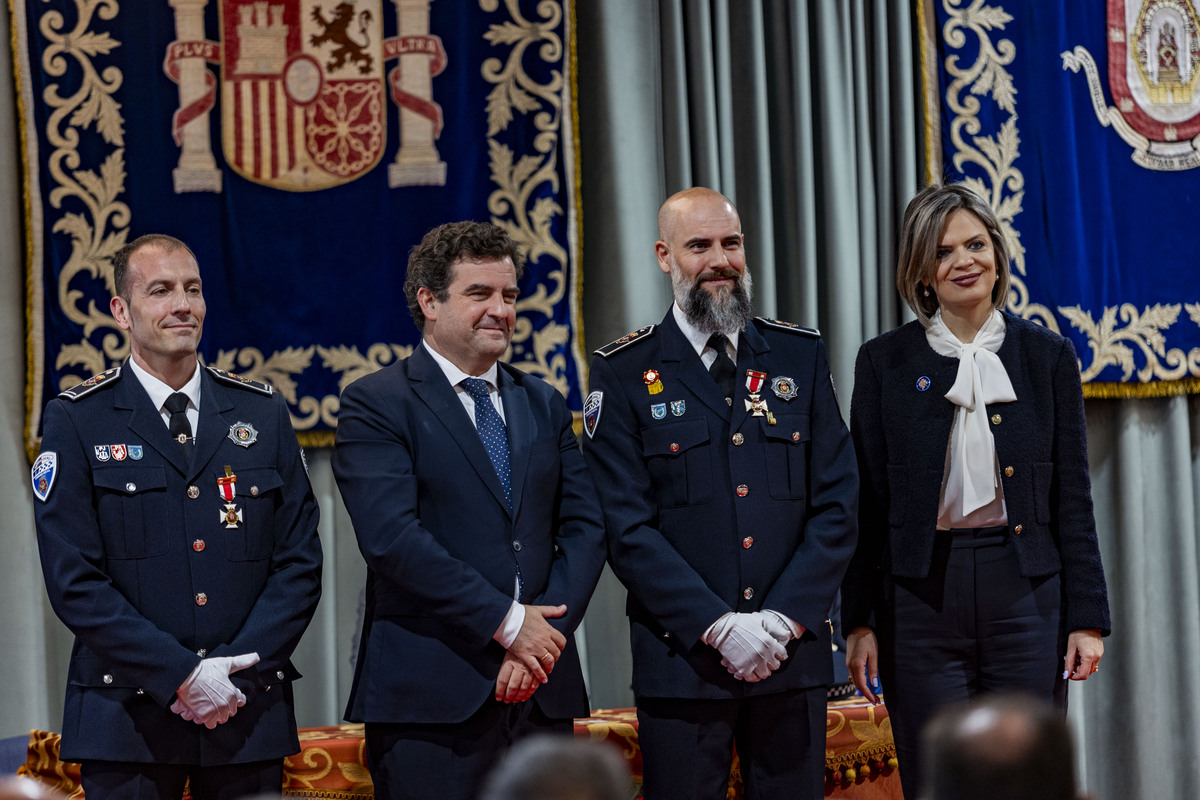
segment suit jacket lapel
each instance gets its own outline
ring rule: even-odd
[[[442,370],[422,346],[418,345],[407,361],[408,375],[414,392],[426,405],[456,443],[483,483],[503,507],[508,507],[499,478],[473,423]],[[510,465],[512,447],[510,434]]]
[[[203,373],[200,406],[200,416],[196,433],[196,448],[192,456],[190,474],[195,475],[208,464],[229,432],[229,426],[236,422],[250,421],[242,420],[226,421],[222,416],[234,408],[234,404],[226,388],[220,385],[205,369]]]
[[[536,426],[525,389],[501,366],[498,370],[498,382],[504,411],[510,455],[510,479],[512,498],[512,507],[514,517],[519,507],[530,458],[530,448]]]
[[[179,443],[170,437],[167,425],[164,421],[159,410],[153,406],[148,394],[127,364],[115,389],[114,408],[130,410],[129,429],[143,440],[147,446],[158,452],[182,474],[188,473],[187,463]]]
[[[745,378],[747,369],[768,373],[768,381],[770,376],[763,360],[766,354],[770,352],[771,347],[754,326],[752,322],[748,322],[746,327],[740,335],[737,355],[734,398],[732,412],[732,430],[740,429],[751,416],[745,404],[749,394]],[[765,382],[759,391],[760,397],[767,387]]]
[[[730,409],[712,377],[705,368],[700,358],[675,321],[673,312],[669,310],[660,327],[662,338],[661,350],[664,369],[671,369],[675,377],[701,401],[720,417],[728,419],[730,415]]]

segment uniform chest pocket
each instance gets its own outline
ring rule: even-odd
[[[806,498],[810,437],[809,415],[803,414],[778,414],[775,425],[763,424],[764,446],[768,487],[772,499],[801,500]]]
[[[713,492],[713,470],[711,462],[710,436],[706,419],[698,419],[689,421],[650,426],[642,431],[643,453],[653,484],[657,490],[660,507],[673,508],[704,503],[711,500]]]
[[[168,551],[167,485],[165,468],[152,466],[131,467],[122,464],[94,471],[93,477],[97,514],[106,556],[111,559],[131,559],[164,555]]]
[[[222,516],[219,524],[226,542],[227,559],[231,561],[248,561],[269,558],[274,548],[274,516],[282,500],[283,481],[275,467],[236,468],[236,495],[232,503],[233,509],[222,499],[220,509]],[[223,477],[223,472],[212,479]]]

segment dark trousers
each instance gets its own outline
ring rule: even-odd
[[[283,774],[282,758],[269,761],[213,766],[138,763],[105,761],[86,761],[81,764],[81,781],[86,800],[166,800],[181,798],[189,779],[191,797],[195,800],[233,800],[253,796],[280,796],[282,792]]]
[[[922,759],[920,737],[925,724],[943,707],[984,693],[1023,692],[1056,704],[1066,712],[1066,682],[1061,677],[1066,638],[1061,613],[1062,598],[1059,575],[1026,579],[1020,575],[1015,549],[1002,525],[994,528],[964,529],[937,533],[930,573],[925,579],[885,578],[883,610],[879,624],[880,676],[897,751],[900,775],[905,797],[912,800],[920,796]]]
[[[672,698],[638,698],[638,738],[643,757],[643,788],[645,800],[724,800],[735,744],[747,800],[776,800],[783,797],[799,800],[818,800],[823,797],[825,756],[826,686],[736,699],[701,700]]]
[[[373,780],[375,800],[473,800],[477,798],[489,772],[514,742],[529,735],[541,733],[573,734],[573,719],[552,719],[544,715],[533,700],[515,704],[504,704],[489,698],[488,702],[466,721],[459,723],[365,723],[367,764]]]

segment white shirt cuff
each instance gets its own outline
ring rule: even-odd
[[[508,612],[493,637],[499,643],[506,649],[510,648],[518,634],[523,624],[525,613],[525,608],[523,604],[513,601]]]

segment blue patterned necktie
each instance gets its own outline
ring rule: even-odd
[[[487,383],[480,378],[466,378],[461,381],[462,388],[474,399],[476,428],[486,451],[500,480],[509,510],[511,511],[511,488],[508,439],[504,423],[491,400]]]

